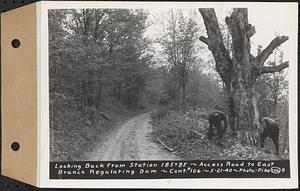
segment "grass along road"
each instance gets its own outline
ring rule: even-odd
[[[130,160],[179,160],[179,158],[173,153],[167,151],[159,144],[154,141],[153,140],[151,132],[152,132],[152,127],[150,123],[150,113],[145,113],[134,117],[128,120],[118,128],[106,136],[105,140],[101,143],[91,152],[87,153],[86,160],[91,161],[107,161]]]

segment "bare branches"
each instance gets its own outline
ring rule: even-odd
[[[208,38],[207,38],[203,36],[202,36],[198,39],[201,41],[209,46],[210,46],[209,43],[209,42]]]
[[[288,37],[286,36],[278,36],[270,42],[270,43],[256,58],[256,66],[258,69],[257,77],[258,76],[262,74],[279,72],[282,70],[290,66],[288,61],[282,63],[278,65],[272,66],[263,66],[265,62],[275,49],[283,43],[288,40]]]
[[[208,47],[212,52],[214,56],[216,63],[216,67],[218,72],[222,78],[226,85],[228,85],[230,81],[230,75],[229,75],[232,65],[232,61],[230,57],[229,53],[225,48],[222,36],[216,14],[213,8],[199,8],[199,12],[200,12],[203,18],[204,22],[207,32],[208,37],[207,38],[202,36],[198,39],[208,45]]]
[[[204,36],[200,37],[200,39],[201,41],[207,44],[208,41],[213,42],[208,44],[212,45],[211,46],[210,48],[214,49],[218,49],[220,46],[221,50],[223,45],[224,49],[224,50],[221,51],[226,51],[225,47],[224,47],[222,35],[220,30],[216,15],[216,14],[213,8],[200,8],[199,11],[201,14],[203,18],[204,22],[207,32],[208,38],[202,37]]]
[[[233,64],[239,64],[243,67],[248,70],[252,67],[253,71],[253,79],[262,74],[267,73],[272,73],[280,71],[288,67],[288,62],[283,63],[275,66],[263,66],[264,63],[276,48],[289,39],[287,36],[279,36],[274,39],[257,57],[253,57],[250,52],[250,39],[256,32],[255,27],[248,23],[248,10],[244,8],[238,8],[233,10],[232,14],[228,17],[226,17],[225,21],[228,26],[232,39],[232,44],[234,55],[235,60],[233,61],[230,56],[224,45],[222,35],[219,26],[215,11],[211,8],[200,8],[199,11],[202,15],[207,32],[207,37],[202,36],[198,39],[209,46],[207,47],[212,51],[214,58],[216,62],[216,67],[217,71],[227,86],[231,79],[230,73],[233,68]],[[252,63],[245,63],[241,60],[248,60]]]
[[[288,67],[289,67],[289,62],[287,61],[285,62],[284,62],[278,65],[272,66],[261,66],[259,69],[259,75],[266,73],[272,73],[279,72],[284,69]]]
[[[277,37],[271,41],[269,45],[256,57],[256,59],[258,66],[262,66],[264,63],[273,52],[274,50],[275,49],[283,43],[288,40],[288,36],[279,36]]]

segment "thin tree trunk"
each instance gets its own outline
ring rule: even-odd
[[[185,98],[186,100],[185,96],[186,98],[185,92],[186,94],[186,85],[183,79],[182,86],[182,106],[183,114],[187,113],[186,112],[186,103]]]
[[[285,153],[286,148],[288,148],[288,135],[289,131],[288,126],[288,122],[287,124],[286,122],[285,127],[284,141],[283,144],[282,153]]]
[[[118,88],[118,101],[121,101],[121,81],[119,81]]]
[[[175,94],[176,100],[176,104],[175,105],[176,111],[179,111],[180,105],[180,82],[178,78],[178,76],[175,81],[176,85],[176,90]]]

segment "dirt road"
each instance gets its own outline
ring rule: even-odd
[[[180,160],[174,153],[171,153],[166,150],[159,144],[154,141],[151,135],[152,127],[149,123],[150,117],[150,113],[144,113],[128,120],[122,125],[110,134],[106,138],[100,145],[87,155],[87,160],[94,161],[120,160]]]

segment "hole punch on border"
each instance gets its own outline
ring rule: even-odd
[[[11,44],[13,48],[19,48],[21,44],[20,40],[16,39],[12,40]]]
[[[20,148],[20,144],[17,142],[13,142],[11,145],[12,150],[14,151],[18,151]]]

